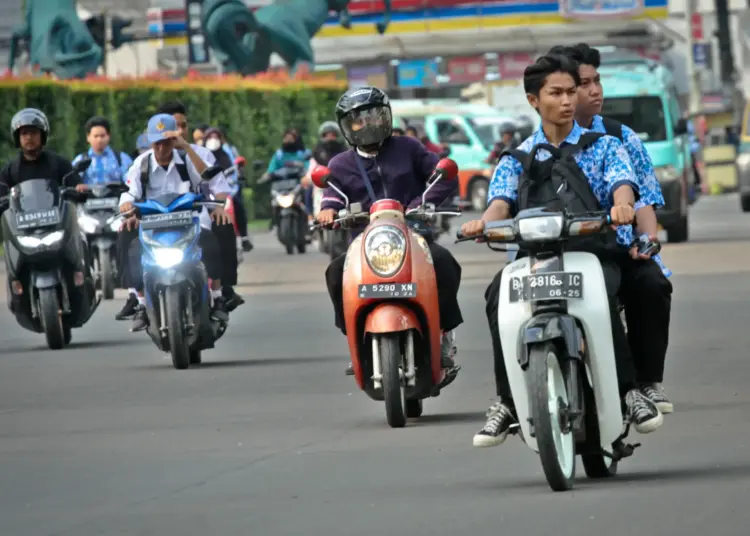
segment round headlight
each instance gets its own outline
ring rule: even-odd
[[[381,277],[388,277],[398,272],[405,258],[406,246],[406,238],[402,231],[396,227],[385,225],[376,228],[369,232],[365,240],[365,256],[369,266],[375,273]]]

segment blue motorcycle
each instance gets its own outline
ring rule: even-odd
[[[201,362],[201,351],[213,348],[215,343],[225,332],[227,323],[211,320],[209,281],[201,259],[201,250],[198,243],[201,229],[199,219],[195,212],[205,207],[212,208],[224,206],[220,203],[206,200],[206,196],[193,193],[167,194],[133,204],[140,216],[139,237],[142,247],[142,265],[147,312],[150,322],[147,331],[158,348],[171,353],[173,364],[176,369],[184,369]]]

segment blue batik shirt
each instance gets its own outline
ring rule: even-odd
[[[612,194],[618,187],[628,184],[632,187],[637,199],[639,190],[632,164],[625,148],[619,140],[610,136],[605,136],[597,140],[586,149],[575,154],[574,159],[583,173],[588,178],[591,189],[603,210],[609,210],[613,207]],[[523,172],[522,164],[511,156],[505,156],[499,161],[491,180],[488,192],[488,205],[495,200],[501,199],[512,205],[516,202],[518,190],[519,178]],[[541,127],[525,141],[516,149],[528,153],[537,144],[550,144]],[[617,242],[628,248],[633,241],[633,230],[631,225],[617,227]],[[590,132],[575,123],[573,128],[561,145],[576,144],[584,133]],[[541,148],[536,154],[536,159],[542,161],[549,159],[552,154]]]
[[[629,127],[622,124],[622,142],[628,154],[634,170],[640,196],[635,205],[636,210],[644,206],[651,205],[656,209],[664,206],[664,200],[661,188],[655,173],[652,162],[639,136]],[[601,133],[607,133],[601,115],[595,115],[589,130]]]
[[[119,165],[114,151],[110,147],[106,147],[102,154],[96,154],[91,148],[85,153],[80,154],[73,160],[72,164],[74,165],[85,156],[91,159],[92,162],[88,169],[83,173],[83,180],[85,184],[101,184],[122,182],[127,172],[133,161],[127,153],[120,153],[120,161]]]

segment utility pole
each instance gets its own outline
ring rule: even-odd
[[[718,40],[721,76],[721,81],[725,87],[729,86],[734,87],[734,62],[731,39],[728,0],[715,0],[717,30],[715,34]]]
[[[695,64],[695,59],[696,45],[694,37],[694,15],[696,11],[696,0],[687,0],[685,6],[685,16],[688,28],[687,37],[687,43],[689,54],[687,65],[687,71],[689,86],[689,113],[691,116],[699,114],[701,106],[701,94],[699,74]]]

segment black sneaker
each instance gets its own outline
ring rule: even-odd
[[[242,241],[242,248],[244,252],[251,252],[254,247],[254,246],[249,237],[243,237],[241,243]]]
[[[517,422],[513,408],[501,402],[495,402],[486,412],[487,420],[485,426],[473,437],[473,446],[479,448],[492,447],[500,445],[505,441],[512,425]]]
[[[146,310],[145,306],[137,304],[135,312],[133,318],[133,322],[130,332],[137,332],[145,330],[149,325],[149,321]]]
[[[213,299],[213,305],[211,313],[211,319],[222,322],[226,322],[229,320],[229,316],[227,307],[227,303],[224,297],[218,297]]]
[[[120,312],[116,314],[116,320],[126,320],[131,318],[135,315],[138,304],[138,300],[136,294],[130,293],[126,302]]]
[[[627,407],[627,411],[626,418],[634,427],[636,431],[642,434],[653,432],[663,424],[663,415],[654,403],[638,389],[632,389],[625,395],[625,403]]]
[[[668,414],[673,413],[674,409],[673,403],[667,397],[661,384],[659,383],[653,383],[651,384],[645,384],[641,385],[640,390],[659,410],[663,414]]]
[[[231,312],[239,306],[245,303],[245,301],[241,296],[236,293],[232,287],[226,287],[222,289],[222,295],[225,301],[226,305],[227,312]]]

